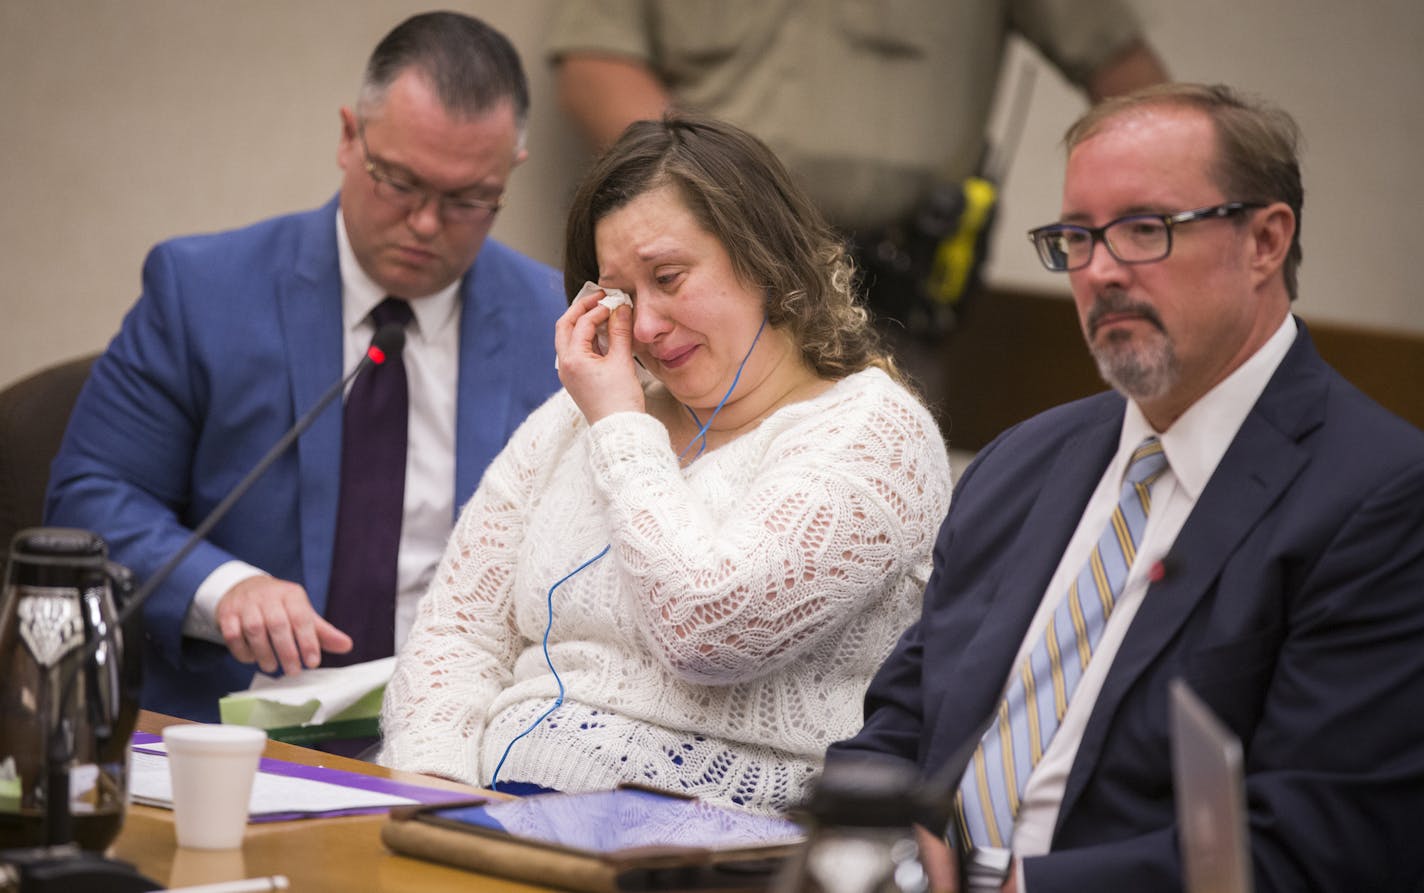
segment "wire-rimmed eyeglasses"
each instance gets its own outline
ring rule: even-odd
[[[1138,264],[1159,261],[1169,256],[1172,248],[1172,233],[1175,226],[1198,221],[1229,217],[1245,211],[1261,208],[1265,204],[1250,202],[1231,202],[1173,214],[1140,214],[1121,217],[1095,228],[1069,224],[1055,223],[1030,230],[1028,235],[1045,267],[1053,272],[1068,272],[1086,267],[1090,263],[1096,243],[1102,242],[1114,259],[1126,264]]]
[[[479,199],[435,191],[397,177],[378,166],[379,162],[372,158],[364,134],[364,126],[358,131],[363,153],[364,169],[373,181],[376,194],[384,200],[404,209],[409,213],[418,211],[433,199],[437,201],[439,214],[442,220],[453,223],[472,224],[486,221],[502,208],[503,197],[493,200]]]

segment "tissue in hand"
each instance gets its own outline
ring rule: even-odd
[[[606,295],[598,303],[611,311],[620,306],[626,305],[631,307],[633,303],[631,297],[626,293],[618,289],[604,289]]]
[[[621,290],[602,286],[587,280],[573,300],[577,301],[597,291],[602,291],[606,294],[598,303],[612,311],[619,306],[627,305],[633,307],[633,302],[630,296]],[[606,353],[608,344],[606,326],[600,326],[597,335],[597,342],[600,353]]]
[[[633,302],[630,296],[621,290],[602,286],[592,281],[586,281],[573,300],[578,301],[597,291],[603,291],[606,295],[598,303],[611,311],[617,307],[625,304],[631,306]]]

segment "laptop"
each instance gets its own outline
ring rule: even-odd
[[[1185,893],[1253,893],[1241,743],[1180,677],[1170,682],[1171,747],[1179,840]]]

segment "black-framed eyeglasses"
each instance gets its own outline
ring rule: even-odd
[[[1144,214],[1124,216],[1097,228],[1060,223],[1047,225],[1030,230],[1028,235],[1045,267],[1054,272],[1067,272],[1084,268],[1090,263],[1096,243],[1102,242],[1114,259],[1126,264],[1152,263],[1166,258],[1171,254],[1173,229],[1179,225],[1198,221],[1230,217],[1242,212],[1265,207],[1263,203],[1243,202],[1230,202],[1209,207],[1172,214]]]
[[[474,224],[486,221],[502,208],[503,198],[492,200],[478,199],[434,191],[395,176],[379,167],[377,161],[371,157],[362,126],[358,131],[363,153],[364,168],[373,181],[376,194],[384,200],[403,209],[408,213],[417,212],[433,199],[437,201],[439,214],[442,220],[455,223]]]

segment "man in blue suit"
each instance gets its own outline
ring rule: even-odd
[[[156,246],[144,264],[144,292],[90,376],[53,467],[46,522],[93,529],[107,539],[113,556],[143,581],[177,553],[194,528],[320,396],[359,361],[376,328],[372,308],[390,306],[409,319],[402,362],[408,383],[408,440],[404,483],[389,514],[357,520],[388,531],[391,576],[372,644],[327,620],[343,492],[343,411],[327,409],[162,584],[146,606],[145,707],[186,717],[213,721],[220,695],[247,687],[255,669],[292,673],[322,663],[322,655],[389,653],[400,642],[439,558],[459,506],[472,494],[485,468],[527,414],[558,388],[552,341],[553,325],[565,307],[557,273],[487,238],[512,171],[523,159],[529,93],[519,58],[505,37],[478,20],[449,12],[412,17],[388,34],[372,53],[356,108],[342,108],[338,162],[344,173],[338,197],[324,207],[221,234],[178,239]],[[377,475],[347,468],[358,485]]]
[[[1168,728],[1168,681],[1182,677],[1242,740],[1256,891],[1415,890],[1424,869],[1417,833],[1424,778],[1424,436],[1365,397],[1323,362],[1293,315],[1303,195],[1291,118],[1214,86],[1169,85],[1106,102],[1071,128],[1061,221],[1030,234],[1049,270],[1068,272],[1085,339],[1113,392],[1059,407],[1010,429],[982,451],[960,481],[938,542],[921,620],[907,632],[869,689],[864,730],[831,749],[830,763],[884,753],[914,763],[928,777],[948,771],[958,792],[949,836],[962,842],[952,855],[936,832],[921,832],[922,858],[938,888],[953,888],[958,859],[972,868],[970,889],[1049,891],[1181,889]]]

